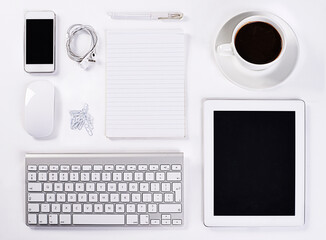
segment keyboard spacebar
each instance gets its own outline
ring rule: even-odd
[[[123,224],[125,223],[124,219],[124,215],[83,215],[75,214],[77,215],[73,215],[73,224],[77,225],[96,224],[109,224],[107,225],[113,224],[111,225],[119,224]]]

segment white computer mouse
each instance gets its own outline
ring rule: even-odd
[[[28,85],[26,90],[25,101],[25,128],[28,133],[32,136],[36,138],[44,138],[50,136],[52,133],[54,128],[55,96],[55,90],[54,86],[51,82],[44,80],[35,81]]]

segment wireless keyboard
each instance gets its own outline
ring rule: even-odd
[[[25,158],[26,166],[26,225],[39,227],[46,226],[165,226],[178,226],[183,224],[183,153],[163,153],[161,154],[26,154]]]

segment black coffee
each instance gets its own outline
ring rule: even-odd
[[[281,51],[282,47],[282,40],[280,35],[276,29],[271,25],[267,23],[263,22],[253,22],[245,25],[240,29],[236,35],[235,40],[235,46],[237,51],[242,58],[251,63],[258,64],[264,64],[269,63],[276,59],[279,55]]]

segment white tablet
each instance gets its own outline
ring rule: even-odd
[[[300,100],[205,100],[204,105],[203,147],[204,161],[204,225],[209,226],[298,226],[304,224],[304,197],[305,175],[305,103]]]

